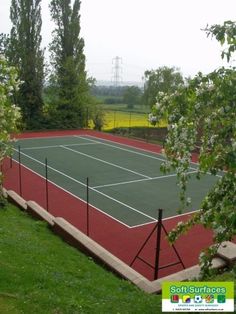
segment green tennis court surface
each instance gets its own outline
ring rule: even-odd
[[[89,177],[89,203],[100,210],[130,227],[149,223],[156,220],[158,207],[164,209],[164,218],[175,216],[180,205],[176,174],[172,173],[165,175],[160,171],[160,166],[164,159],[162,155],[150,152],[110,141],[86,135],[88,136],[71,136],[25,139],[19,140],[16,144],[14,158],[18,162],[17,145],[21,150],[21,163],[40,175],[45,177],[45,157],[48,162],[48,179],[52,182],[79,198],[86,200],[86,182]],[[207,174],[199,181],[195,177],[197,165],[193,163],[189,170],[191,177],[188,189],[188,194],[192,198],[192,202],[188,209],[189,212],[198,209],[202,198],[218,178]]]

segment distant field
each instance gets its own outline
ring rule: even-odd
[[[105,113],[105,126],[104,124],[103,130],[110,130],[116,128],[120,128],[125,127],[123,128],[140,127],[153,127],[148,120],[148,115],[150,112],[147,107],[141,106],[136,106],[132,109],[127,108],[127,104],[114,104],[112,105],[102,105],[102,107]],[[166,127],[166,123],[163,122],[158,125],[160,127]],[[93,128],[93,124],[90,120],[90,128]]]
[[[110,110],[106,111],[106,117],[105,119],[106,123],[103,130],[107,130],[115,128],[124,127],[152,127],[152,126],[148,120],[148,114],[146,113],[131,112],[117,111],[113,111]],[[159,127],[163,127],[167,125],[163,122],[163,123],[159,124]]]
[[[147,115],[150,111],[150,109],[145,106],[137,105],[135,105],[132,109],[128,108],[126,104],[104,104],[101,106],[105,109],[103,110],[109,110],[113,111],[115,110],[129,112],[147,113]]]

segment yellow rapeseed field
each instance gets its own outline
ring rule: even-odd
[[[122,111],[106,111],[105,116],[105,124],[103,129],[106,130],[122,127],[150,127],[152,126],[148,120],[148,114],[146,113],[126,112]],[[160,127],[165,126],[165,123],[162,123],[159,125]]]
[[[123,111],[106,110],[105,113],[105,123],[103,127],[103,130],[110,130],[115,128],[126,127],[124,128],[135,127],[153,127],[148,120],[148,113],[129,112]],[[164,121],[157,125],[160,127],[165,127],[166,123]],[[89,122],[89,127],[93,129],[94,125],[92,121]]]

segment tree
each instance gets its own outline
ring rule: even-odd
[[[7,48],[9,45],[9,35],[2,33],[0,35],[0,55],[5,55],[3,56],[7,57]]]
[[[10,12],[11,21],[13,25],[11,31],[7,56],[12,66],[17,67],[20,80],[23,81],[17,94],[17,101],[22,110],[23,120],[27,129],[31,129],[40,127],[40,123],[43,104],[42,97],[42,93],[44,73],[44,52],[41,48],[41,27],[42,23],[41,16],[41,0],[12,0]]]
[[[11,144],[12,140],[11,138],[11,134],[16,132],[18,127],[18,123],[20,118],[20,111],[18,107],[14,104],[13,97],[13,93],[19,88],[20,84],[19,80],[17,79],[18,75],[14,67],[9,67],[5,59],[0,55],[0,165],[2,165],[4,158],[11,153]],[[3,175],[0,170],[0,207],[4,204],[3,191]]]
[[[149,71],[145,71],[144,75],[145,79],[145,82],[143,100],[145,105],[151,108],[156,102],[156,97],[159,92],[170,93],[174,92],[177,88],[183,84],[184,82],[182,75],[177,68],[171,67],[173,68],[170,68],[165,66],[163,67],[159,67],[158,69]]]
[[[141,89],[136,86],[128,86],[125,90],[123,96],[123,100],[126,105],[127,103],[127,107],[130,109],[131,109],[135,106],[133,105],[139,105],[141,100]]]
[[[80,17],[79,13],[80,9],[80,0],[75,0],[73,6],[71,4],[71,0],[52,0],[50,4],[50,9],[52,18],[56,25],[56,27],[53,33],[53,40],[51,46],[51,58],[57,90],[58,101],[55,105],[55,118],[58,123],[58,127],[65,128],[76,128],[86,126],[87,120],[87,102],[89,102],[89,84],[87,78],[87,74],[85,70],[84,40],[80,36]]]
[[[105,118],[105,114],[104,110],[100,104],[94,104],[90,113],[90,117],[93,123],[95,131],[96,130],[101,131],[103,127],[104,127],[106,123]]]
[[[189,81],[187,86],[181,86],[177,91],[170,95],[159,93],[157,105],[152,109],[158,120],[166,116],[168,120],[168,134],[164,148],[168,160],[163,166],[163,170],[168,171],[172,168],[176,168],[182,190],[181,197],[184,209],[189,200],[186,196],[187,183],[189,178],[188,171],[191,160],[191,153],[196,144],[200,145],[199,160],[199,168],[196,176],[200,179],[204,174],[209,173],[213,175],[221,174],[222,176],[206,195],[202,202],[200,209],[186,223],[180,222],[168,237],[172,243],[183,233],[190,229],[193,225],[200,224],[213,230],[214,234],[213,240],[214,244],[199,256],[203,276],[209,274],[212,258],[223,241],[230,240],[236,235],[236,125],[236,72],[234,67],[226,68],[222,67],[206,75],[199,73],[193,79]],[[227,43],[227,47],[223,52],[222,57],[226,56],[229,61],[233,53],[236,49],[236,23],[228,21],[221,25],[214,25],[206,30],[207,34],[215,37],[223,44]]]
[[[230,21],[226,21],[223,25],[214,25],[209,28],[207,26],[206,30],[208,36],[215,36],[217,40],[221,43],[222,47],[225,43],[226,44],[226,48],[222,51],[221,57],[224,58],[226,57],[228,62],[230,61],[232,55],[236,50],[236,31],[235,22]]]

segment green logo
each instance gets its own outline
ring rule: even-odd
[[[218,295],[217,298],[217,302],[220,303],[225,303],[226,301],[226,296],[224,295]]]

